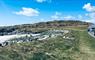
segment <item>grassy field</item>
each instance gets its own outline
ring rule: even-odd
[[[76,39],[64,39],[63,36],[55,37],[57,38],[52,38],[48,40],[40,41],[33,41],[29,43],[23,43],[15,44],[11,46],[7,46],[2,48],[0,48],[0,60],[94,60],[95,58],[95,39],[89,35],[88,34],[86,30],[86,27],[82,28],[84,27],[67,27],[63,28],[59,28],[62,29],[66,29],[71,31],[67,34],[64,36],[72,37]]]

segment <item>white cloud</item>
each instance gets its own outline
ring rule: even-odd
[[[88,21],[93,22],[95,23],[95,13],[94,12],[92,13],[88,13],[87,16],[91,19]]]
[[[47,2],[52,2],[52,0],[36,0],[36,2],[40,3]]]
[[[35,9],[31,8],[27,8],[23,7],[21,11],[15,12],[14,13],[18,15],[28,16],[32,17],[30,16],[38,16],[39,15],[39,11]]]
[[[92,6],[91,3],[88,3],[84,5],[83,8],[84,9],[89,12],[95,12],[95,6]]]
[[[91,13],[89,14],[90,18],[95,19],[95,13]]]
[[[51,18],[57,20],[55,19],[60,19],[62,15],[63,14],[59,12],[55,12],[55,14],[51,16]]]
[[[90,19],[84,21],[89,22],[95,23],[95,13],[94,12],[92,13],[87,13],[84,15]]]
[[[84,9],[88,12],[90,12],[85,14],[85,15],[91,19],[86,21],[90,22],[95,23],[95,6],[92,6],[91,3],[88,3],[84,5],[83,8]]]
[[[59,12],[55,12],[55,15],[61,15],[63,13]]]
[[[64,20],[75,20],[76,18],[76,17],[69,15],[64,17],[63,16]]]
[[[58,19],[60,17],[58,15],[54,15],[50,17],[53,19]]]
[[[81,20],[83,19],[83,16],[82,15],[78,15],[78,19]]]
[[[55,12],[55,14],[50,17],[54,20],[62,20],[60,19],[69,20],[82,20],[83,18],[83,16],[81,15],[71,16],[73,15],[65,15],[65,16],[60,12]]]
[[[35,0],[40,3],[47,1],[45,0]]]

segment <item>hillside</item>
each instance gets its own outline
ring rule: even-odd
[[[28,37],[28,36],[17,38],[11,39],[10,41],[23,40],[27,42],[15,43],[17,42],[10,44],[12,45],[3,46],[5,47],[0,47],[0,60],[91,60],[95,59],[95,38],[91,37],[88,33],[87,30],[88,26],[90,23],[75,21],[64,21],[67,23],[62,22],[64,23],[60,22],[61,23],[67,24],[65,26],[61,26],[56,28],[55,29],[56,25],[50,26],[53,28],[49,28],[46,30],[44,31],[50,30],[59,31],[68,30],[69,32],[65,34],[61,35],[59,35],[55,37],[54,36],[44,40],[40,40],[34,39],[31,41],[28,42],[26,41],[32,39],[32,36]],[[10,26],[10,28],[8,27],[1,27],[6,29],[2,32],[5,32],[8,28],[14,31],[17,30],[21,30],[25,28],[32,29],[33,29],[33,28],[32,24],[23,24],[25,25]],[[42,31],[41,30],[42,34],[42,35],[47,34],[47,33],[51,35],[52,34],[50,31],[50,33]],[[44,29],[41,27],[35,27],[35,29],[41,28],[39,29],[42,30]],[[48,22],[50,25],[50,23],[55,24],[55,22]],[[35,23],[38,24],[38,25],[43,23]],[[58,24],[60,25],[58,21],[57,26]],[[79,25],[74,25],[77,24]],[[44,23],[46,23],[45,21]],[[12,29],[13,28],[15,29]]]
[[[92,23],[90,23],[79,21],[75,20],[77,21],[73,20],[67,20],[69,21],[60,20],[60,21],[54,20],[56,21],[43,22],[32,24],[24,24],[20,25],[10,26],[0,27],[0,35],[3,36],[1,35],[6,35],[19,34],[24,34],[28,33],[26,34],[33,33],[37,33],[45,31],[53,28],[57,28],[70,27],[87,27]]]
[[[59,37],[53,38],[48,39],[50,40],[45,40],[37,41],[35,40],[31,42],[15,43],[15,44],[7,46],[0,48],[0,60],[91,60],[95,59],[95,43],[94,45],[95,39],[93,38],[89,35],[88,34],[86,30],[87,29],[79,28],[81,27],[73,28],[75,27],[71,28],[73,27],[69,28],[70,29],[66,28],[64,29],[68,29],[70,32],[64,35],[66,37],[70,37],[68,38],[63,38],[63,36],[57,36]]]

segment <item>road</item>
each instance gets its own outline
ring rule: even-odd
[[[89,35],[95,38],[94,33],[92,32],[88,32]]]

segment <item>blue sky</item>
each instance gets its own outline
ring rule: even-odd
[[[95,18],[95,1],[93,0],[0,0],[0,26],[9,25],[24,24],[33,23],[45,21],[58,20],[70,20],[68,19],[80,20],[90,22],[95,22],[94,20]]]

